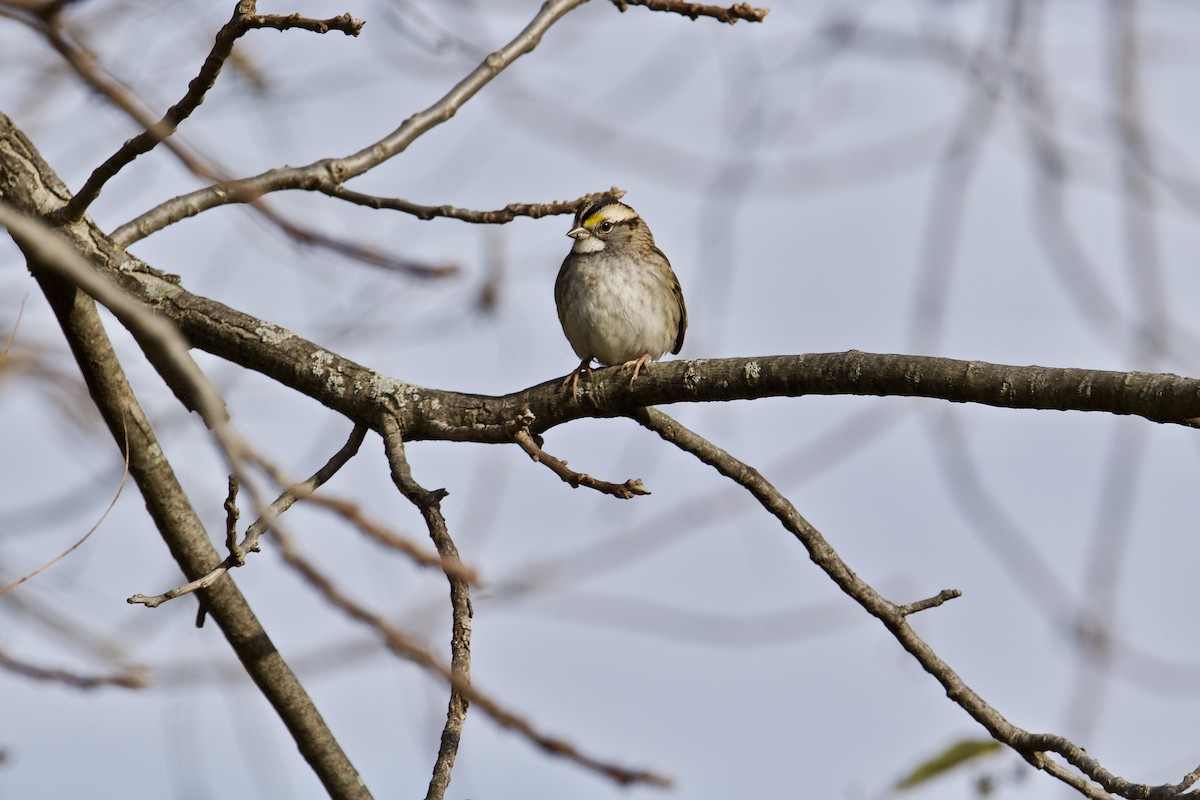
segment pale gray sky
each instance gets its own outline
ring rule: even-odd
[[[1010,3],[775,3],[765,24],[725,26],[596,1],[567,16],[540,45],[446,123],[351,188],[474,209],[566,198],[620,185],[673,262],[689,306],[686,358],[837,351],[909,352],[997,362],[1196,373],[1197,223],[1197,62],[1200,10],[1184,3],[1141,3],[1140,101],[1151,157],[1134,166],[1157,200],[1141,219],[1154,236],[1158,269],[1143,248],[1131,258],[1111,76],[1109,4],[1031,2],[1014,51],[1004,57]],[[481,690],[591,755],[672,776],[675,790],[621,789],[470,715],[449,798],[878,798],[919,760],[960,739],[985,735],[875,622],[839,592],[776,521],[716,474],[627,420],[586,420],[550,431],[545,447],[581,471],[614,481],[639,476],[654,494],[628,502],[569,488],[515,447],[414,443],[409,454],[419,482],[451,491],[443,507],[464,558],[490,586],[475,597],[473,678]],[[812,397],[665,409],[772,479],[860,575],[898,603],[958,587],[965,596],[913,619],[917,629],[964,678],[1016,725],[1070,736],[1127,779],[1171,783],[1196,766],[1200,647],[1193,640],[1197,446],[1194,432],[1131,418],[971,407],[924,400]],[[101,529],[69,558],[0,600],[0,646],[12,657],[99,673],[113,666],[54,632],[49,613],[154,670],[152,689],[79,692],[0,671],[0,797],[320,798],[324,794],[275,716],[241,674],[215,626],[194,630],[191,598],[148,611],[124,601],[180,582],[131,485]],[[243,208],[223,208],[180,223],[130,249],[188,286],[395,377],[434,387],[501,394],[565,374],[576,361],[557,324],[552,289],[570,219],[520,220],[498,229],[406,217],[293,193],[270,198],[274,207],[321,230],[429,264],[458,263],[458,277],[421,282],[296,245]],[[431,103],[534,15],[536,2],[362,2],[263,4],[265,12],[351,13],[368,21],[361,37],[253,31],[237,48],[264,89],[228,69],[181,136],[240,175],[355,151]],[[284,568],[269,541],[235,577],[378,798],[423,795],[445,710],[444,686],[388,654]],[[95,522],[121,479],[116,450],[75,398],[19,374],[0,384],[0,438],[9,468],[0,486],[0,570],[10,579],[55,556]],[[79,86],[29,30],[0,18],[0,103],[72,189],[134,130],[126,119]],[[72,12],[111,69],[160,111],[180,95],[232,5],[89,1]],[[440,654],[446,652],[446,584],[365,542],[324,512],[296,507],[286,526],[359,599],[393,615]],[[309,474],[340,446],[351,425],[309,401],[202,354],[199,361],[226,390],[237,428],[296,476]],[[202,425],[184,414],[114,324],[133,382],[219,545],[226,478]],[[14,246],[0,241],[0,330],[7,332],[28,295],[14,356],[45,347],[47,362],[72,374],[61,336]],[[199,183],[160,148],[112,180],[91,213],[106,230]],[[377,436],[327,488],[423,541],[421,520],[391,486]],[[1006,753],[912,794],[923,799],[966,797],[980,771],[999,779],[998,797],[1064,797],[1067,789]],[[1081,608],[1098,608],[1119,643],[1107,672],[1078,647]],[[1045,136],[1068,166],[1063,182],[1046,176],[1030,148]],[[500,269],[498,302],[488,314],[474,310],[489,269]],[[1136,330],[1157,330],[1168,352],[1140,350]],[[857,32],[838,45],[831,28]]]

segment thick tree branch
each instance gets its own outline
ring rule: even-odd
[[[1015,409],[1068,410],[1136,415],[1152,421],[1196,427],[1200,424],[1200,380],[1167,374],[1006,365],[933,357],[857,352],[660,362],[631,386],[619,369],[596,370],[574,398],[561,390],[557,379],[504,396],[485,396],[435,390],[392,379],[332,353],[292,333],[167,283],[146,268],[126,269],[125,280],[143,283],[140,290],[157,309],[176,322],[195,346],[273,378],[358,421],[374,423],[381,407],[395,409],[407,440],[510,441],[507,424],[529,410],[536,418],[529,431],[536,434],[577,418],[620,415],[647,406],[686,402],[718,402],[782,396],[833,395],[921,397]]]
[[[29,250],[30,267],[51,305],[95,403],[123,454],[152,519],[187,579],[199,578],[220,560],[200,520],[177,479],[138,400],[129,385],[91,298],[76,288],[76,280],[107,296],[108,284],[130,260],[106,242],[88,218],[59,228],[56,236],[49,236],[40,223],[25,229],[26,220],[9,213],[7,223],[16,225],[16,239]],[[288,667],[232,580],[226,576],[203,591],[202,600],[246,670],[287,727],[299,749],[333,798],[370,798],[370,794],[295,674]],[[0,115],[0,195],[21,215],[44,218],[56,210],[70,197],[65,187],[6,116]],[[147,335],[154,335],[155,327],[141,318],[144,311],[123,306],[134,298],[113,294],[113,305],[127,315],[135,329],[147,323]],[[171,354],[178,332],[172,328],[158,339]],[[64,244],[73,256],[58,258]]]
[[[38,219],[27,217],[0,200],[0,225],[6,228],[33,265],[82,290],[109,309],[133,335],[147,357],[186,408],[197,411],[225,446],[231,464],[237,464],[240,445],[226,430],[228,415],[219,391],[193,360],[187,342],[174,325],[158,316],[141,301],[120,287],[79,253],[73,242],[49,228]]]
[[[154,432],[128,383],[91,298],[43,270],[34,272],[53,308],[96,405],[117,442],[129,460],[129,469],[146,503],[147,510],[186,577],[197,578],[220,559],[166,458]],[[301,752],[333,798],[370,798],[370,793],[313,704],[304,687],[276,649],[238,589],[227,576],[206,589],[202,600],[252,679],[286,725]]]
[[[620,415],[641,407],[682,402],[712,402],[777,396],[846,395],[923,397],[1009,408],[1091,411],[1137,415],[1152,421],[1196,427],[1200,422],[1200,380],[1164,374],[1014,366],[922,356],[846,353],[667,362],[657,364],[631,386],[616,369],[596,370],[575,398],[561,391],[556,380],[499,398],[435,390],[392,379],[341,357],[282,328],[188,292],[176,280],[126,254],[86,219],[60,229],[72,246],[109,277],[175,323],[193,346],[275,379],[358,422],[377,425],[381,409],[395,412],[406,440],[449,439],[494,442],[511,441],[506,425],[528,410],[537,417],[530,430],[535,434],[580,417]],[[0,116],[0,188],[14,204],[21,198],[29,213],[47,213],[64,200],[65,191],[45,191],[62,185],[8,118]]]
[[[631,414],[632,418],[670,443],[689,453],[744,487],[802,543],[813,562],[847,594],[881,622],[897,640],[945,690],[948,697],[984,727],[994,737],[1019,753],[1030,763],[1091,796],[1104,797],[1096,788],[1134,800],[1155,800],[1180,797],[1199,779],[1200,769],[1186,776],[1181,783],[1155,786],[1134,783],[1114,775],[1077,745],[1062,736],[1030,733],[1008,721],[963,681],[908,624],[906,616],[914,610],[913,606],[898,606],[886,599],[853,572],[821,534],[799,514],[792,504],[756,470],[680,424],[656,409],[646,408]],[[1046,757],[1050,752],[1059,755],[1090,780],[1091,785]]]
[[[98,267],[175,323],[194,346],[274,379],[359,422],[375,425],[382,409],[395,411],[407,440],[511,441],[510,422],[529,410],[536,418],[529,431],[536,434],[577,418],[626,414],[640,407],[685,402],[716,402],[780,396],[837,395],[921,397],[1018,409],[1093,411],[1140,416],[1151,421],[1197,427],[1200,423],[1200,380],[1167,374],[1006,365],[932,357],[858,352],[659,362],[630,387],[619,369],[596,370],[575,397],[561,391],[557,380],[504,396],[484,396],[430,389],[389,378],[309,342],[291,332],[187,291],[173,279],[103,242],[103,235],[85,222],[64,230]],[[0,149],[4,131],[0,123]]]

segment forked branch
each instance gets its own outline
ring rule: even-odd
[[[548,0],[525,28],[505,46],[494,52],[439,100],[424,110],[411,116],[390,134],[350,155],[336,159],[323,159],[301,167],[279,167],[249,178],[222,182],[165,202],[118,228],[112,235],[113,240],[124,247],[168,225],[211,208],[230,203],[248,203],[270,192],[295,189],[319,189],[330,193],[344,182],[363,173],[406,150],[417,138],[454,116],[458,109],[519,58],[535,49],[545,32],[566,13],[583,4],[587,0]]]
[[[155,596],[137,594],[127,599],[127,603],[144,605],[152,609],[173,599],[208,587],[230,570],[244,565],[247,553],[260,551],[258,541],[274,522],[298,500],[308,496],[327,481],[356,454],[368,431],[365,426],[356,426],[345,444],[315,473],[305,481],[286,488],[255,522],[249,526],[241,542],[236,541],[237,508],[236,503],[237,481],[230,475],[230,490],[225,505],[227,515],[226,534],[228,554],[220,563],[198,578]]]
[[[256,0],[239,0],[232,17],[217,33],[214,43],[199,72],[189,83],[186,93],[156,123],[149,120],[139,104],[114,88],[109,97],[146,128],[142,133],[126,141],[121,148],[93,171],[83,186],[57,214],[64,221],[77,221],[100,193],[105,183],[132,161],[172,135],[178,128],[202,103],[206,94],[214,85],[237,40],[251,30],[258,28],[285,30],[294,28],[321,33],[337,30],[351,36],[357,36],[364,23],[346,14],[326,20],[309,19],[297,14],[286,16],[256,14]],[[59,50],[91,85],[107,85],[92,62],[75,53],[72,45],[59,37]]]
[[[955,593],[951,589],[929,600],[898,607],[857,576],[824,538],[775,487],[754,469],[656,409],[646,408],[631,414],[632,419],[746,488],[806,548],[812,561],[869,613],[878,619],[909,653],[943,686],[948,697],[982,725],[994,738],[1012,748],[1034,766],[1058,778],[1089,797],[1102,798],[1108,793],[1135,800],[1163,800],[1180,797],[1200,779],[1200,766],[1177,784],[1153,786],[1131,782],[1108,771],[1082,748],[1062,736],[1030,733],[1008,721],[963,681],[908,624],[906,616],[923,607],[939,605]],[[1052,753],[1066,760],[1077,772],[1047,757]]]

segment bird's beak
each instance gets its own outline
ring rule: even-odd
[[[577,227],[567,232],[567,236],[572,238],[578,240],[588,237],[591,235],[584,227]]]

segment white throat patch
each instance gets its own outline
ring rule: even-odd
[[[572,248],[573,253],[595,253],[605,250],[605,242],[595,236],[587,235],[576,239]]]

